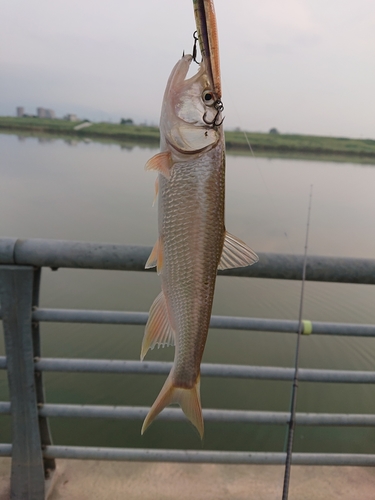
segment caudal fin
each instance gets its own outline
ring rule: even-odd
[[[199,375],[196,383],[192,389],[186,389],[174,386],[172,382],[172,377],[170,373],[165,383],[158,396],[145,419],[141,431],[142,435],[158,414],[167,406],[173,403],[178,403],[186,416],[197,429],[200,435],[201,439],[203,438],[204,426],[200,398],[200,377]]]

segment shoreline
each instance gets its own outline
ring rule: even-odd
[[[225,131],[226,143],[226,149],[229,154],[244,154],[251,155],[246,137],[248,138],[255,156],[262,156],[311,158],[346,162],[350,161],[354,162],[375,164],[375,140],[367,139],[354,139],[288,134],[281,134],[259,133],[239,131]],[[31,135],[45,134],[47,136],[76,138],[80,140],[88,140],[121,143],[135,143],[157,147],[160,139],[158,127],[133,125],[125,125],[106,123],[93,123],[89,126],[75,130],[82,122],[71,122],[63,120],[51,119],[0,117],[0,132],[14,133],[21,132]]]

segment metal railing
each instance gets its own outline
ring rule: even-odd
[[[49,404],[45,402],[43,383],[43,371],[66,372],[168,374],[172,363],[162,362],[48,358],[41,357],[39,322],[66,322],[143,325],[149,316],[145,313],[86,310],[49,309],[38,307],[41,267],[58,267],[143,271],[151,248],[52,240],[28,239],[24,240],[4,238],[0,240],[0,316],[3,322],[6,357],[0,357],[0,369],[7,370],[9,386],[10,401],[0,402],[0,415],[11,415],[12,429],[12,444],[0,444],[0,456],[12,456],[11,485],[11,499],[44,499],[58,458],[114,460],[175,461],[179,462],[285,464],[285,453],[235,452],[190,450],[131,449],[66,446],[53,446],[48,421],[50,417],[103,418],[120,419],[144,419],[149,408],[141,407]],[[375,284],[375,260],[314,257],[307,258],[307,280]],[[302,271],[302,257],[276,254],[260,254],[260,262],[251,267],[220,272],[225,275],[300,280]],[[201,370],[202,376],[273,380],[293,380],[293,368],[212,364],[202,364]],[[297,333],[298,321],[213,316],[210,323],[213,328]],[[289,413],[283,412],[249,411],[205,409],[203,415],[206,421],[288,425]],[[375,426],[375,415],[347,414],[297,413],[297,425],[322,426]],[[299,369],[300,381],[375,384],[375,372],[366,371]],[[336,454],[294,453],[292,464],[375,465],[375,454]],[[304,333],[371,337],[375,337],[375,325],[362,325],[304,321]],[[166,408],[158,418],[166,420],[180,420],[185,418],[178,408]]]

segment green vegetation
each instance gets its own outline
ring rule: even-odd
[[[342,138],[315,136],[283,134],[246,133],[249,141],[254,152],[260,153],[265,152],[292,153],[299,153],[319,155],[328,155],[372,158],[375,162],[375,140],[365,140]],[[226,133],[226,139],[227,149],[235,148],[236,149],[248,147],[246,142],[244,133],[240,131]]]
[[[157,144],[159,141],[159,131],[157,127],[146,127],[127,124],[128,125],[105,123],[93,123],[90,127],[74,130],[74,127],[83,122],[74,122],[58,119],[52,119],[4,117],[0,117],[0,130],[15,131],[25,131],[33,133],[46,133],[61,136],[74,136],[84,138],[92,138],[90,139],[103,138],[112,139],[116,141],[139,141]]]
[[[366,140],[273,133],[245,133],[237,129],[237,131],[226,131],[226,147],[232,153],[244,153],[249,151],[246,135],[256,156],[262,155],[303,157],[318,156],[327,159],[358,161],[369,163],[375,163],[375,140]],[[95,140],[105,139],[117,142],[139,142],[156,145],[159,141],[159,131],[158,127],[140,126],[129,123],[124,124],[94,123],[88,127],[77,130],[73,128],[82,123],[55,119],[0,117],[0,131],[21,131],[38,134],[43,133],[58,136],[74,136],[78,138],[89,138]]]
[[[128,118],[126,119],[123,118],[120,120],[120,124],[123,125],[133,125],[134,123],[132,119]]]

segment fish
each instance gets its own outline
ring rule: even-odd
[[[202,59],[196,74],[187,79],[187,74],[196,54],[183,55],[174,67],[168,80],[162,105],[160,124],[160,152],[147,161],[146,170],[155,170],[158,174],[154,190],[158,200],[158,239],[146,263],[146,268],[156,267],[161,279],[161,293],[157,296],[150,309],[141,348],[141,361],[149,350],[157,346],[175,346],[174,362],[170,372],[159,394],[146,417],[141,430],[142,435],[158,414],[168,405],[177,403],[198,432],[202,440],[204,431],[200,394],[200,366],[208,333],[214,295],[217,270],[250,265],[258,261],[257,255],[241,240],[226,231],[224,219],[225,197],[225,141],[223,128],[220,67],[216,18],[212,0],[193,0],[198,37]]]

